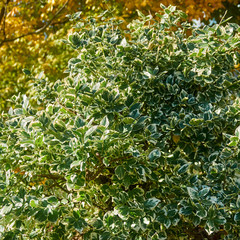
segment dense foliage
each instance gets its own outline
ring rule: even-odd
[[[7,114],[2,113],[0,121],[0,209],[0,239],[71,239],[74,235],[88,239],[205,239],[238,239],[240,230],[240,192],[239,169],[240,110],[238,96],[240,85],[239,73],[232,70],[234,65],[239,64],[240,28],[237,24],[206,26],[200,29],[193,29],[189,23],[183,21],[185,14],[174,7],[163,7],[165,14],[157,14],[157,20],[139,13],[139,18],[130,23],[126,32],[119,28],[120,22],[113,19],[105,22],[104,18],[83,20],[78,23],[75,32],[64,41],[76,51],[77,57],[69,60],[66,78],[50,83],[41,74],[34,79],[35,99],[29,99],[26,95],[13,96],[12,100],[16,106]],[[37,102],[39,106],[37,110],[32,107],[30,100]],[[192,35],[188,36],[187,31],[192,30]]]
[[[38,72],[43,71],[50,81],[59,78],[65,77],[63,70],[66,65],[69,58],[74,57],[73,52],[68,48],[60,43],[60,39],[70,31],[74,23],[65,16],[78,11],[83,11],[85,17],[89,15],[93,16],[104,10],[110,10],[113,15],[128,21],[136,16],[136,10],[139,9],[148,15],[149,11],[153,14],[160,9],[160,2],[166,5],[178,5],[180,9],[187,12],[190,19],[197,19],[206,20],[215,18],[217,22],[220,20],[226,8],[228,11],[228,15],[233,17],[232,21],[239,22],[240,8],[237,0],[230,0],[226,1],[220,0],[189,0],[182,1],[176,0],[163,0],[159,1],[151,0],[146,1],[138,0],[133,0],[129,1],[123,0],[80,0],[43,0],[39,1],[19,0],[1,0],[0,3],[0,97],[0,110],[7,110],[11,106],[7,100],[14,94],[21,92],[26,92],[29,88],[29,79],[22,75],[22,69],[26,68]]]

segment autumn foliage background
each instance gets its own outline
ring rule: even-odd
[[[70,21],[66,16],[78,11],[83,11],[82,17],[93,16],[98,14],[105,10],[111,11],[113,16],[118,16],[118,18],[128,21],[136,17],[136,10],[139,9],[144,13],[149,13],[153,14],[160,10],[160,3],[167,5],[175,5],[188,14],[190,20],[195,19],[201,19],[201,21],[207,23],[214,18],[218,23],[227,8],[228,11],[225,17],[232,16],[231,22],[240,22],[240,9],[238,6],[238,0],[230,0],[226,1],[220,0],[163,0],[159,1],[151,0],[135,0],[129,1],[119,0],[115,1],[111,0],[106,1],[90,0],[41,0],[37,1],[21,0],[1,0],[0,5],[0,104],[0,110],[7,110],[11,104],[8,100],[12,95],[21,92],[25,92],[30,88],[31,82],[22,72],[22,69],[28,69],[36,74],[42,71],[50,81],[63,77],[62,71],[65,67],[70,56],[74,56],[74,52],[59,40],[66,36],[69,32],[73,31],[74,21]]]

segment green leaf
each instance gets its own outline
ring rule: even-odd
[[[160,232],[159,231],[158,236],[156,240],[166,240],[167,238],[167,234],[164,232]],[[155,240],[154,238],[153,240]]]
[[[161,3],[160,2],[160,6],[162,9],[166,9],[166,6]]]
[[[137,10],[137,13],[139,17],[144,18],[145,18],[145,15],[139,10]]]
[[[100,124],[106,127],[106,129],[109,125],[109,121],[107,116],[106,116],[101,120]]]
[[[218,225],[224,225],[226,223],[226,219],[223,217],[222,216],[218,216],[215,220],[215,221],[217,224]]]
[[[35,140],[35,146],[41,147],[43,144],[44,135],[42,135],[38,136]]]
[[[145,173],[146,173],[144,168],[141,166],[140,165],[137,169],[137,171],[141,179],[141,180],[145,182],[146,180],[146,178]]]
[[[199,217],[195,216],[194,216],[191,218],[194,225],[194,226],[198,226],[201,222],[201,219]]]
[[[129,46],[128,45],[127,40],[126,42],[126,38],[123,38],[120,44],[120,46],[125,47]]]
[[[209,161],[212,161],[216,160],[219,154],[218,152],[215,152],[211,154],[208,158]]]
[[[85,122],[83,121],[84,120],[79,117],[76,117],[74,125],[78,128],[83,127],[85,124]]]
[[[73,44],[74,47],[78,48],[81,44],[81,39],[78,33],[77,32],[73,33],[75,34],[69,35],[69,42]]]
[[[190,187],[187,187],[187,190],[189,195],[191,199],[198,199],[199,197],[198,191],[197,191],[194,189]]]
[[[93,223],[93,227],[97,229],[101,229],[103,227],[103,223],[102,220],[99,219],[97,220]]]
[[[2,213],[0,214],[6,215],[11,212],[13,205],[11,204],[9,205],[7,205],[3,206],[0,212]]]
[[[41,222],[43,222],[47,220],[47,215],[46,211],[45,211],[42,209],[40,209],[35,215],[35,219]]]
[[[130,175],[125,174],[123,179],[123,183],[126,189],[130,188],[129,187],[132,183],[132,177],[131,179]]]
[[[179,169],[178,172],[180,174],[182,174],[186,172],[189,166],[188,162],[187,164],[182,165]]]
[[[58,203],[58,199],[54,196],[49,196],[51,197],[48,197],[47,201],[50,203]]]
[[[76,222],[75,220],[74,227],[79,233],[83,233],[82,232],[87,225],[85,221],[81,218],[79,218]]]
[[[192,184],[198,181],[198,175],[193,175],[190,179],[190,183]]]
[[[29,100],[26,95],[23,95],[23,103],[22,104],[23,109],[27,109],[28,106],[29,105]],[[31,120],[34,118],[30,117]],[[25,118],[25,122],[27,118]],[[29,117],[28,117],[29,118]]]
[[[180,208],[179,213],[185,216],[191,215],[193,212],[193,211],[192,207],[188,206]]]
[[[210,189],[209,187],[207,187],[203,188],[203,189],[199,191],[199,195],[200,197],[204,197],[205,196],[209,193]]]
[[[99,236],[99,240],[109,240],[111,238],[111,234],[108,232],[104,232]]]
[[[145,122],[144,124],[145,120],[149,117],[145,116],[141,116],[143,117],[140,117],[136,124],[133,125],[133,131],[138,131],[142,129],[143,127],[144,129],[145,124]]]
[[[119,166],[115,169],[115,173],[119,180],[123,179],[125,174],[125,171],[123,166]]]
[[[31,207],[36,208],[38,205],[38,201],[33,199],[31,199],[30,204]]]
[[[58,212],[55,210],[54,210],[48,214],[48,219],[49,221],[54,223],[55,222],[58,220],[58,216],[59,216]]]
[[[177,213],[179,211],[176,209],[171,209],[167,211],[167,215],[169,218],[173,218]]]
[[[238,223],[239,221],[240,223],[240,212],[239,212],[235,214],[234,217],[234,221]]]
[[[56,139],[50,139],[52,140],[48,141],[48,144],[52,146],[59,144],[60,144],[60,141]]]
[[[73,162],[72,162],[70,166],[70,168],[77,167],[75,166],[80,166],[82,162],[83,161],[78,160]]]
[[[127,124],[131,124],[136,120],[133,118],[129,117],[125,117],[122,121]]]
[[[54,128],[57,128],[55,129],[61,132],[65,130],[66,128],[65,123],[62,121],[58,119],[54,122],[53,126],[54,124]]]
[[[164,223],[165,227],[168,228],[171,226],[171,220],[169,218],[165,218]]]
[[[129,117],[134,118],[132,119],[137,119],[140,115],[139,109],[134,109],[131,113],[130,111]]]
[[[27,75],[31,75],[31,71],[25,68],[21,71],[23,71],[23,73]]]
[[[23,223],[21,220],[17,220],[15,224],[17,229],[19,229]]]
[[[91,136],[96,130],[98,126],[94,126],[90,128],[86,131],[85,135],[85,138]]]
[[[156,207],[160,201],[159,199],[155,198],[151,198],[147,200],[144,202],[144,207],[148,209],[152,209]]]
[[[238,195],[236,203],[237,208],[239,208],[240,210],[240,195]]]
[[[148,157],[150,161],[154,161],[159,158],[161,157],[161,153],[159,149],[156,149],[152,150],[148,156]]]
[[[240,126],[238,126],[235,131],[235,135],[240,139]]]
[[[128,216],[129,214],[129,207],[125,206],[121,206],[119,209],[122,215],[124,216]]]
[[[196,213],[197,216],[201,218],[205,218],[207,215],[207,211],[203,208],[202,207],[198,209]]]
[[[202,124],[204,121],[204,119],[198,118],[199,119],[195,118],[192,118],[189,123],[190,124],[194,126],[198,126]]]
[[[208,217],[212,219],[216,218],[217,212],[215,208],[214,209],[214,204],[213,206],[212,204],[208,210]]]
[[[213,116],[211,111],[208,111],[204,112],[204,117],[203,115],[204,121],[210,120],[214,117]]]

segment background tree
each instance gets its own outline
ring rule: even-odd
[[[1,82],[0,89],[0,109],[9,109],[9,103],[5,101],[16,92],[25,92],[29,87],[28,79],[22,73],[22,69],[26,68],[36,72],[44,71],[47,77],[51,80],[64,76],[63,71],[57,71],[63,69],[73,51],[69,48],[60,44],[60,39],[64,37],[71,28],[72,24],[65,15],[81,10],[83,12],[82,16],[96,14],[101,11],[107,9],[112,11],[114,15],[118,15],[120,18],[129,19],[136,17],[136,9],[140,9],[145,13],[154,13],[160,9],[159,3],[176,5],[188,13],[190,19],[196,18],[207,19],[214,17],[218,20],[220,15],[217,10],[227,8],[234,17],[232,20],[239,21],[239,8],[237,8],[238,1],[231,0],[227,1],[217,0],[212,3],[212,1],[195,1],[191,0],[185,1],[172,0],[154,1],[140,1],[136,0],[130,1],[126,1],[120,0],[116,1],[70,0],[45,0],[39,1],[17,0],[0,0],[0,78]]]
[[[1,85],[0,89],[1,107],[6,108],[6,101],[12,94],[20,91],[25,92],[28,87],[28,80],[22,73],[23,68],[31,69],[34,66],[40,70],[44,71],[51,80],[54,74],[58,74],[57,69],[62,69],[66,63],[66,59],[64,58],[68,53],[67,49],[58,42],[56,42],[53,34],[55,34],[61,38],[62,34],[66,35],[66,29],[63,25],[69,25],[66,20],[65,16],[66,12],[66,6],[69,9],[73,7],[73,2],[63,1],[57,1],[57,5],[54,1],[7,1],[5,4],[3,1],[1,8],[1,16],[0,57],[1,55],[0,63]],[[57,56],[53,59],[53,54]],[[64,51],[64,57],[62,54]]]
[[[18,238],[35,239],[70,239],[78,233],[83,239],[157,239],[222,239],[240,239],[240,226],[240,193],[239,171],[240,117],[239,98],[240,81],[239,75],[232,71],[234,65],[239,64],[240,28],[237,24],[207,26],[197,29],[192,28],[191,24],[184,22],[185,14],[171,6],[167,8],[163,6],[164,12],[157,14],[157,21],[150,15],[146,16],[139,12],[139,18],[129,24],[126,32],[119,27],[120,22],[112,19],[108,21],[103,18],[78,21],[75,33],[69,35],[66,42],[75,52],[77,56],[68,61],[67,77],[51,82],[44,76],[33,77],[35,90],[34,96],[41,106],[38,110],[32,106],[28,97],[24,95],[12,98],[16,105],[7,114],[2,112],[0,120],[0,234],[1,239],[14,239]],[[188,35],[188,30],[192,30],[192,36]]]
[[[218,0],[213,1],[211,0],[184,0],[186,1],[180,0],[172,0],[150,1],[145,1],[147,0],[142,1],[136,0],[130,1],[118,0],[122,7],[122,11],[121,14],[125,16],[129,16],[135,14],[136,14],[136,9],[140,9],[142,11],[146,13],[152,12],[156,12],[160,10],[160,2],[165,5],[172,5],[177,6],[181,9],[188,14],[190,20],[199,18],[206,21],[210,19],[214,16],[219,23],[221,16],[226,9],[232,14],[229,15],[233,16],[233,21],[238,22],[239,24],[240,16],[240,7],[238,6],[239,2],[236,0],[228,0],[230,1]]]

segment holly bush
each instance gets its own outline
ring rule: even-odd
[[[78,57],[69,59],[66,78],[50,83],[40,73],[37,79],[33,77],[33,94],[30,98],[25,95],[14,96],[11,100],[16,105],[6,113],[2,113],[0,121],[0,187],[0,234],[2,239],[92,239],[107,240],[134,239],[138,240],[157,239],[238,239],[240,230],[240,173],[239,168],[240,150],[240,103],[238,97],[240,86],[239,72],[233,70],[235,65],[239,64],[240,27],[236,24],[222,22],[211,27],[193,28],[189,23],[184,21],[185,14],[171,6],[167,8],[163,6],[163,13],[157,13],[155,17],[142,15],[139,11],[139,18],[128,24],[128,30],[121,30],[119,21],[101,18],[81,20],[77,25],[74,33],[65,40],[77,53]],[[33,107],[32,102],[38,103],[38,107]]]

